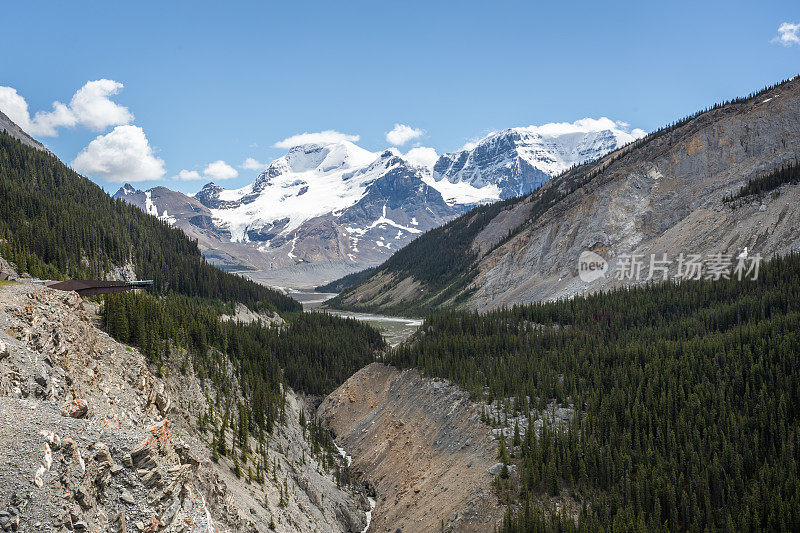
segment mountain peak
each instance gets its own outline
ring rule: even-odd
[[[358,167],[368,164],[376,158],[375,154],[360,147],[349,141],[339,141],[334,143],[318,144],[320,143],[302,145],[291,148],[286,155],[272,163],[270,167],[276,164],[285,167],[288,171],[297,173],[310,171],[327,172]]]
[[[515,127],[491,133],[476,143],[457,152],[442,155],[433,168],[436,181],[445,179],[454,184],[467,183],[480,189],[493,184],[500,187],[503,198],[525,194],[538,187],[546,181],[575,165],[595,159],[644,135],[642,130],[625,131],[623,125],[604,117],[598,119],[583,119],[570,123],[552,123],[539,126]]]
[[[116,197],[120,197],[129,195],[133,195],[141,193],[141,191],[136,189],[129,183],[125,183],[114,195]]]

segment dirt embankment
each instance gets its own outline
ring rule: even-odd
[[[352,456],[352,468],[374,487],[377,502],[370,530],[376,532],[437,532],[442,530],[463,531],[492,531],[504,513],[492,489],[490,469],[496,462],[497,446],[489,427],[480,421],[480,408],[459,388],[442,381],[425,378],[414,370],[402,371],[374,362],[358,372],[324,400],[317,412],[335,433],[337,442]]]

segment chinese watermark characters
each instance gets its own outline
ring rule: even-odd
[[[641,254],[621,254],[618,259],[614,274],[617,280],[642,281],[665,281],[669,279],[682,280],[718,280],[722,279],[757,280],[762,259],[760,254],[749,256],[744,253],[737,257],[719,252],[707,254],[688,254],[680,253],[675,257],[671,257],[667,254],[652,254],[648,257]],[[674,274],[670,276],[671,268]]]
[[[645,255],[641,254],[622,254],[618,256],[613,274],[617,280],[637,282],[677,280],[718,280],[723,279],[754,280],[758,278],[762,258],[760,254],[749,256],[746,249],[737,256],[720,252],[707,254],[683,253],[672,255],[665,253]],[[587,283],[606,277],[610,269],[609,263],[599,254],[588,250],[581,253],[578,262],[578,274],[581,280]]]

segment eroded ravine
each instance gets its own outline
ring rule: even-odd
[[[414,370],[403,371],[378,363],[373,363],[356,373],[322,402],[317,413],[335,434],[337,443],[352,457],[352,470],[375,491],[376,506],[372,514],[370,531],[439,532],[443,526],[458,531],[492,531],[502,516],[503,510],[492,490],[490,469],[496,462],[497,448],[489,427],[480,421],[480,407],[472,402],[464,391],[445,382],[422,377]]]

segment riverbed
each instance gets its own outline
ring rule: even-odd
[[[388,344],[395,346],[404,341],[416,331],[422,323],[421,319],[387,316],[368,313],[323,309],[324,312],[344,317],[356,319],[367,322],[375,327],[382,333]],[[306,311],[318,309],[326,300],[335,297],[336,293],[323,293],[311,291],[289,289],[287,294],[300,302]]]

